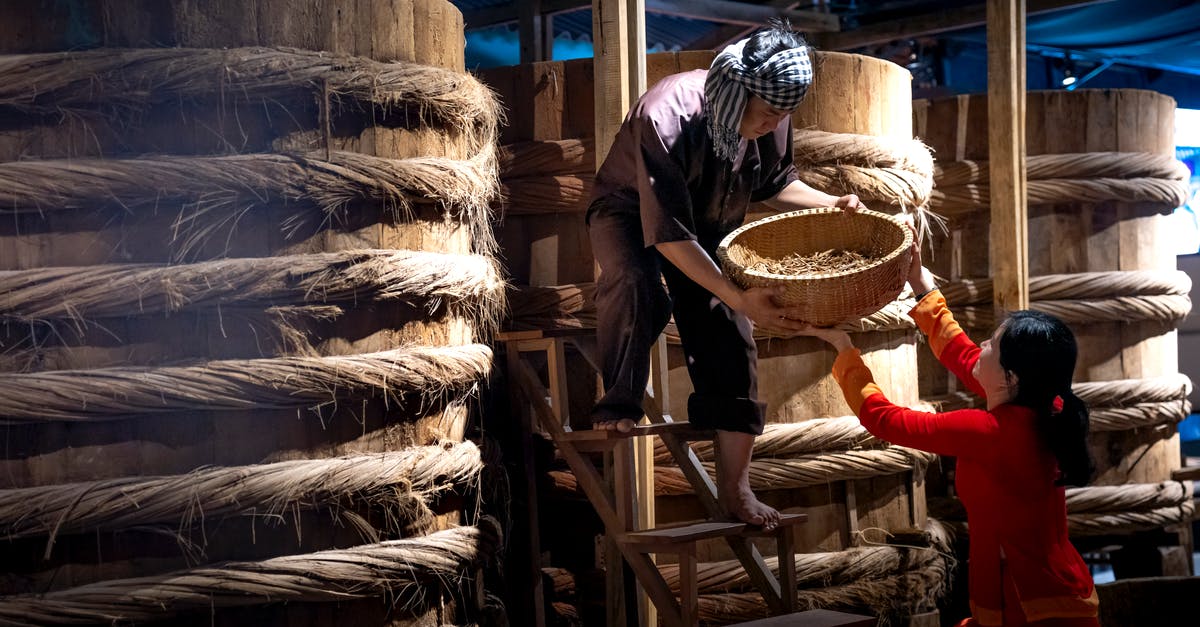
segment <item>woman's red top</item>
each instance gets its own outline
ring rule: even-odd
[[[955,485],[967,511],[970,539],[969,562],[969,590],[973,617],[979,625],[1016,625],[1048,619],[1081,619],[1097,616],[1098,601],[1088,568],[1068,539],[1064,487],[1054,485],[1059,472],[1054,456],[1041,442],[1035,426],[1035,413],[1027,407],[1005,404],[989,410],[967,409],[938,413],[919,412],[890,403],[874,381],[857,348],[840,352],[832,369],[849,405],[869,432],[888,442],[957,458]],[[985,392],[970,373],[981,352],[954,320],[939,290],[926,295],[909,314],[928,337],[934,355],[972,391],[982,396]]]

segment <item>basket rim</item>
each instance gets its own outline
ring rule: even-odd
[[[888,221],[902,229],[904,239],[900,245],[882,257],[867,265],[848,270],[826,273],[797,275],[772,273],[745,268],[730,258],[728,248],[736,238],[744,232],[774,221],[808,216],[844,212],[840,207],[817,207],[780,213],[760,219],[737,228],[722,239],[717,248],[717,255],[720,260],[738,266],[740,271],[746,275],[780,281],[810,281],[844,277],[870,270],[889,262],[905,252],[913,243],[913,232],[897,216],[867,209],[858,209],[857,214]]]

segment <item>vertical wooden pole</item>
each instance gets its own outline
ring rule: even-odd
[[[645,89],[645,11],[644,0],[593,0],[593,23],[596,167],[602,163],[629,107]]]
[[[628,109],[645,89],[645,0],[592,0],[594,60],[593,61],[595,108],[595,161],[597,169],[602,164]],[[641,438],[635,446],[641,450],[629,461],[634,462],[631,493],[632,521],[642,521],[653,504],[653,466],[643,462],[652,459],[651,438]],[[607,564],[607,585],[609,592],[608,621],[610,625],[626,624],[626,610],[625,603],[613,603],[614,595],[624,593],[623,569],[619,561]],[[657,624],[654,606],[641,593],[638,600],[639,616],[636,620],[640,624]],[[619,553],[610,549],[608,554],[619,559]],[[619,499],[617,505],[619,511],[626,505]],[[639,489],[648,485],[650,490]]]
[[[552,61],[554,58],[554,18],[553,14],[542,14],[540,17],[540,25],[541,31],[540,35],[541,43],[541,52],[545,61]]]
[[[525,64],[549,60],[552,50],[545,50],[544,22],[550,18],[543,17],[540,0],[526,0],[517,3],[518,9],[518,15],[520,63]]]
[[[990,262],[994,285],[994,298],[998,320],[1007,312],[1028,308],[1029,303],[1028,272],[1028,253],[1025,143],[1025,0],[987,0],[988,98],[991,222],[990,239]]]
[[[523,567],[516,575],[520,581],[529,586],[529,595],[518,598],[513,611],[517,615],[533,622],[532,627],[545,627],[544,596],[541,567],[540,528],[537,494],[536,459],[533,442],[534,421],[529,403],[519,392],[515,381],[510,381],[509,390],[510,409],[518,416],[520,427],[517,435],[524,472],[524,492],[526,503],[525,516],[529,531],[528,538],[528,563],[518,556],[515,561]],[[507,371],[514,378],[521,359],[519,341],[508,341],[506,347]]]

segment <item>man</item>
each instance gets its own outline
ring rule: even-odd
[[[720,52],[708,71],[698,70],[666,77],[639,99],[629,113],[599,171],[587,217],[594,254],[601,269],[597,292],[598,329],[605,393],[591,414],[595,427],[628,432],[643,414],[641,403],[649,372],[649,351],[673,313],[695,391],[687,403],[690,423],[717,431],[717,487],[722,508],[737,519],[768,528],[776,526],[780,513],[756,499],[749,486],[749,466],[755,437],[763,431],[766,404],[757,401],[756,348],[752,335],[754,325],[779,335],[789,335],[806,328],[794,311],[774,304],[775,291],[765,288],[741,289],[725,278],[714,260],[716,247],[723,237],[743,223],[749,202],[764,202],[779,211],[832,205],[851,213],[863,207],[855,195],[835,197],[799,182],[791,155],[791,115],[802,100],[813,76],[809,50],[802,37],[785,23],[775,23]]]

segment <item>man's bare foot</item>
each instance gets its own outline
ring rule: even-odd
[[[632,419],[621,419],[619,420],[610,420],[598,421],[593,423],[593,429],[616,431],[620,433],[628,433],[632,431],[635,424]]]
[[[721,506],[729,515],[741,521],[754,525],[761,526],[765,529],[772,529],[777,526],[780,519],[780,512],[758,500],[749,487],[739,487],[720,491],[719,500]]]

